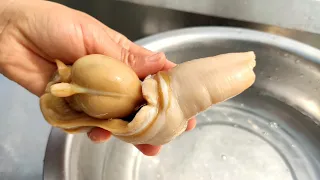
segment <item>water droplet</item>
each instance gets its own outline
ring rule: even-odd
[[[300,60],[295,60],[296,65],[297,64],[300,63]]]
[[[300,74],[300,77],[303,78],[304,76],[304,74]]]
[[[294,149],[296,146],[297,145],[291,144],[291,145]]]
[[[261,133],[266,136],[268,135],[268,133],[264,131]]]
[[[284,57],[288,57],[289,55],[290,54],[286,53],[285,52]]]
[[[278,128],[278,124],[275,122],[270,122],[269,125],[271,128]]]
[[[271,80],[273,79],[272,76],[268,76],[268,79]]]
[[[221,155],[221,159],[224,160],[228,159],[227,158],[227,156],[225,155]]]
[[[242,107],[244,107],[244,104],[242,103],[239,105]]]
[[[277,71],[280,69],[278,67],[274,69]]]
[[[234,124],[233,127],[238,127],[238,125],[236,124]]]
[[[259,128],[257,125],[253,124],[252,127],[253,129],[258,130]]]

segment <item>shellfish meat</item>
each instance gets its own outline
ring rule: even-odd
[[[230,53],[192,60],[182,63],[167,71],[163,71],[147,76],[142,82],[130,67],[122,62],[104,55],[94,54],[85,56],[77,60],[72,66],[68,66],[57,60],[56,62],[58,69],[52,80],[47,86],[46,93],[40,97],[40,107],[45,120],[51,125],[62,129],[68,133],[76,133],[87,132],[93,127],[98,127],[108,130],[117,138],[132,144],[143,144],[160,145],[168,143],[178,136],[186,129],[189,119],[213,105],[224,101],[241,93],[251,86],[255,80],[255,74],[253,70],[256,64],[254,52],[248,52]]]

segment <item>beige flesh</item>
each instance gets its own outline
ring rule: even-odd
[[[135,104],[145,102],[146,104],[135,116],[133,120],[129,123],[117,117],[100,118],[94,117],[87,113],[81,110],[81,100],[72,98],[76,95],[88,93],[87,88],[76,84],[72,84],[72,71],[73,67],[66,66],[61,62],[56,60],[58,68],[57,74],[60,78],[53,79],[48,85],[47,91],[40,99],[40,105],[42,113],[49,124],[62,129],[68,133],[79,133],[86,132],[93,127],[99,127],[109,131],[118,138],[126,142],[134,144],[144,144],[161,145],[169,142],[182,133],[187,126],[188,120],[192,117],[208,108],[212,105],[224,101],[241,93],[252,85],[255,80],[255,75],[253,70],[255,66],[255,54],[252,52],[243,52],[239,53],[232,53],[193,60],[180,64],[169,71],[165,72],[160,72],[154,75],[147,77],[142,83],[142,87],[141,94],[139,94],[139,86],[131,93],[128,91],[121,91],[123,96],[125,93],[136,96],[136,99],[131,106],[124,106],[128,112],[134,112]],[[115,64],[120,68],[119,71],[113,71],[113,76],[120,76],[128,71],[133,71],[119,64]],[[96,102],[103,101],[101,94],[94,94]],[[88,83],[94,85],[94,78],[90,78]],[[86,83],[85,75],[81,81],[81,83]],[[98,56],[91,56],[87,58],[102,58]],[[107,106],[110,101],[101,103]],[[105,93],[103,97],[113,95]],[[104,73],[112,72],[100,70]],[[85,71],[85,65],[82,70]]]

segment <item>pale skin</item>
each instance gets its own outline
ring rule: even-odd
[[[141,80],[149,74],[153,74],[161,70],[168,70],[176,65],[165,58],[164,53],[156,53],[148,50],[135,44],[122,35],[87,14],[56,3],[40,0],[0,0],[0,73],[9,79],[15,82],[29,91],[39,97],[44,93],[45,88],[56,68],[54,61],[56,58],[67,64],[71,64],[80,57],[90,54],[103,54],[122,61],[131,66]],[[99,128],[95,128],[88,132],[88,137],[94,142],[106,142],[111,136],[110,132]],[[146,155],[153,156],[160,152],[161,146],[153,146],[145,144],[135,145],[140,151]],[[193,117],[188,123],[187,132],[196,126],[196,121]]]

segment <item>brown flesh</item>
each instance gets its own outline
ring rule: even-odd
[[[93,117],[102,119],[117,118],[122,118],[128,116],[133,112],[135,108],[140,106],[143,102],[143,100],[140,80],[131,68],[120,61],[101,55],[92,55],[89,57],[85,57],[81,58],[74,63],[72,67],[71,83],[88,90],[88,93],[76,94],[71,97],[75,100],[74,101],[81,105],[81,109],[89,115]],[[98,95],[105,93],[117,93],[125,96],[116,97],[105,95]]]
[[[104,120],[93,118],[82,112],[77,112],[70,108],[66,101],[62,98],[56,97],[48,93],[47,93],[40,97],[40,107],[43,114],[48,123],[53,126],[58,127],[64,129],[75,129],[82,130],[78,127],[99,127],[115,133],[124,133],[128,131],[127,124],[129,123],[120,119],[116,119]]]
[[[111,118],[102,118],[98,119],[83,111],[83,107],[81,107],[85,102],[77,96],[78,94],[62,98],[56,97],[48,93],[44,95],[40,98],[40,102],[41,110],[46,120],[52,125],[61,128],[68,133],[75,133],[87,131],[93,127],[99,127],[117,134],[126,133],[131,130],[127,126],[130,121],[129,116],[133,117],[138,107],[145,103],[142,95],[140,81],[130,68],[117,60],[109,59],[104,56],[96,55],[96,59],[88,59],[83,58],[81,64],[77,60],[76,66],[72,66],[75,70],[71,75],[71,67],[63,64],[63,62],[56,60],[57,67],[58,67],[57,71],[53,77],[51,82],[48,83],[47,90],[46,92],[49,92],[50,86],[62,82],[72,83],[74,76],[80,76],[87,73],[83,73],[84,70],[88,70],[87,66],[95,66],[93,69],[89,70],[89,81],[88,79],[81,85],[87,85],[91,82],[91,86],[110,88],[107,90],[119,91],[123,93],[129,93],[129,97],[122,98],[122,101],[118,102],[119,105],[108,103],[112,102],[112,98],[101,96],[94,97],[94,95],[84,94],[94,99],[87,99],[88,103],[92,105],[92,103],[97,103],[101,107],[109,105],[108,110],[117,111],[113,109],[121,109],[120,107],[127,106],[122,109],[129,109],[123,114],[117,113],[111,114]],[[113,78],[112,74],[117,74],[125,81],[119,82],[111,80]],[[101,66],[108,66],[114,68],[101,69],[99,73],[97,70],[97,63]],[[89,82],[90,78],[96,80],[102,77],[103,82],[100,83],[92,84],[93,80]],[[127,118],[126,121],[118,118],[117,116]],[[96,74],[103,74],[98,77]],[[121,72],[114,71],[118,69]],[[111,89],[113,88],[117,88],[118,85],[118,89]],[[107,104],[103,103],[104,100]],[[123,75],[127,73],[124,77]]]
[[[223,101],[230,96],[235,95],[249,87],[254,81],[254,74],[252,70],[255,64],[248,64],[253,67],[245,70],[248,63],[242,60],[238,61],[237,58],[241,58],[249,54],[244,54],[234,55],[230,54],[218,57],[203,59],[201,63],[197,61],[190,62],[166,72],[160,72],[153,77],[159,83],[160,75],[168,86],[168,95],[176,97],[179,103],[178,107],[183,111],[183,116],[186,118],[192,117],[197,113],[206,109],[210,105]],[[105,105],[102,101],[103,97],[97,97],[92,100],[87,101],[80,98],[75,98],[83,94],[78,94],[65,98],[56,97],[50,94],[45,94],[40,99],[40,104],[42,112],[46,120],[54,126],[62,128],[65,132],[72,133],[87,131],[93,127],[99,127],[107,130],[122,139],[128,142],[143,138],[148,141],[158,134],[159,135],[163,131],[170,132],[174,129],[179,127],[161,128],[153,133],[156,120],[160,113],[141,131],[132,135],[132,130],[128,126],[131,119],[115,118],[116,113],[112,115],[114,119],[101,117],[101,119],[94,117],[97,113],[90,114],[90,112],[78,112],[83,110],[80,104],[84,102],[90,105],[93,111],[103,111],[99,107],[105,107],[109,105],[108,110],[116,112],[116,105],[108,102]],[[106,80],[111,84],[118,83],[112,81],[113,76],[104,75],[103,72],[116,73],[122,74],[122,72],[109,72],[117,68],[108,70],[104,69],[97,70],[97,67],[90,70],[86,69],[93,62],[88,60],[88,64],[77,70],[79,74],[70,77],[82,77],[81,81],[70,81],[86,88],[94,88],[98,90],[103,90]],[[167,110],[163,110],[164,94],[158,83],[158,110],[165,113],[165,117],[171,120],[178,119],[174,115],[176,111],[167,112],[175,101],[170,98],[168,100]],[[133,114],[137,107],[144,103],[142,94],[139,86],[137,86],[139,90],[132,93],[134,97],[136,92],[140,95],[138,103],[129,104],[127,99],[121,102],[124,104],[128,103],[132,112],[126,114],[121,117],[126,117]],[[238,83],[242,87],[229,87],[229,84],[218,78],[227,77],[235,78],[237,73],[250,77],[250,79],[240,79],[234,82],[234,84]],[[111,91],[122,92],[127,93],[126,87],[132,87],[128,80],[128,84],[120,83],[119,86]],[[215,58],[220,60],[226,58],[232,63],[220,63],[219,69],[216,68],[219,66],[210,67],[218,62],[211,60]],[[221,94],[214,85],[221,85],[227,90],[231,90],[235,92]],[[201,100],[198,96],[203,97],[197,93],[202,93],[201,85],[205,88],[209,87],[207,96]],[[101,83],[96,83],[97,87],[93,84],[95,74],[100,74],[99,78]],[[182,93],[191,82],[197,85],[188,90],[187,94]],[[170,138],[168,134],[163,136],[163,132],[161,136],[154,139],[157,139]],[[209,75],[214,75],[215,77],[206,78],[200,77],[206,75],[205,72]],[[255,62],[250,54],[248,61]],[[195,110],[186,106],[198,106]],[[137,129],[137,125],[133,125],[133,129]],[[189,98],[198,97],[193,101]],[[144,134],[149,134],[147,140]],[[129,134],[131,135],[121,136],[121,134]],[[190,72],[197,71],[196,75]],[[202,103],[205,100],[210,103]],[[98,107],[92,107],[93,103]],[[93,96],[95,94],[84,94],[89,95]],[[82,72],[88,70],[86,74]],[[180,119],[176,120],[179,124]],[[141,117],[139,121],[144,120]],[[215,83],[211,83],[214,79]],[[192,91],[195,87],[196,91]],[[204,63],[206,66],[202,67]],[[128,78],[129,76],[123,76]]]

